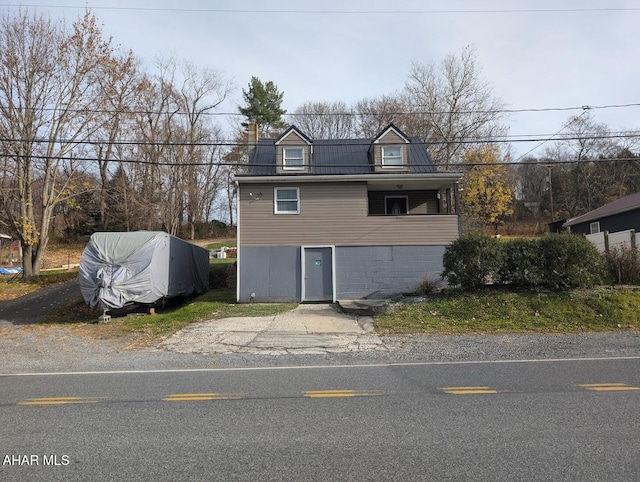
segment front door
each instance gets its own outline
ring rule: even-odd
[[[302,247],[304,272],[303,281],[303,301],[333,301],[333,273],[332,269],[333,261],[332,257],[333,253],[331,247]]]

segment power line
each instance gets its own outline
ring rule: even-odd
[[[570,123],[568,123],[559,130],[554,134],[546,139],[541,141],[535,146],[517,158],[516,162],[524,158],[532,152],[548,142],[550,142],[559,135],[561,132],[570,127]],[[590,109],[585,107],[584,111],[578,118],[584,116]]]
[[[29,139],[7,138],[0,138],[1,143],[54,144],[83,145],[97,146],[107,144],[120,146],[179,147],[243,147],[248,148],[254,145],[247,142],[238,142],[230,140],[220,140],[197,142],[175,141],[154,141],[120,140],[113,141],[102,139],[73,140],[69,139],[41,139],[37,138]],[[640,138],[640,131],[626,132],[619,132],[591,135],[587,134],[577,135],[566,135],[558,137],[559,132],[550,136],[545,134],[514,136],[502,136],[456,140],[427,140],[422,143],[429,146],[452,144],[460,144],[464,145],[475,144],[527,143],[532,142],[540,142],[545,143],[552,140],[559,141],[590,140],[625,139],[635,139]],[[354,142],[354,139],[334,139],[330,145],[334,147],[341,147],[359,145],[370,145],[371,141],[367,139],[358,139],[359,142]],[[540,146],[536,146],[533,150]]]
[[[609,158],[587,159],[559,160],[546,160],[542,163],[538,161],[512,161],[496,163],[487,162],[465,163],[453,164],[457,168],[467,168],[479,166],[514,166],[535,165],[543,167],[550,165],[591,164],[595,164],[617,162],[636,162],[640,164],[640,157],[629,157],[627,158]],[[129,164],[150,165],[169,167],[227,166],[232,167],[275,167],[274,163],[254,163],[250,164],[238,162],[228,162],[224,161],[210,162],[184,162],[152,161],[136,159],[109,159],[108,162]],[[17,155],[0,153],[0,157],[12,157],[45,160],[75,161],[86,162],[106,161],[95,157],[68,156],[60,157],[56,156],[36,155]],[[302,167],[321,167],[322,169],[333,168],[351,168],[356,167],[361,168],[362,164],[324,164],[321,166],[316,166],[307,164]],[[408,164],[409,167],[413,166],[426,167],[423,165],[416,165]],[[435,163],[434,167],[439,167]]]
[[[370,116],[410,116],[417,115],[488,114],[531,113],[594,110],[640,107],[640,103],[625,103],[627,104],[592,105],[540,108],[513,108],[482,110],[436,111],[404,111],[382,112],[374,111],[366,112],[346,111],[342,112],[306,113],[286,113],[285,117],[297,117],[314,116],[318,117],[345,116],[359,117]],[[17,111],[37,110],[43,112],[64,112],[101,114],[156,115],[164,114],[179,115],[192,115],[194,112],[184,112],[179,109],[171,112],[144,110],[128,110],[124,111],[108,110],[74,109],[61,107],[57,108],[48,108],[26,107],[19,108],[2,105],[2,109]],[[198,115],[211,116],[226,116],[245,117],[240,112],[202,112]],[[415,107],[428,107],[424,104],[416,104]]]
[[[323,10],[277,9],[272,10],[262,9],[232,9],[210,8],[188,8],[142,7],[106,6],[91,6],[89,10],[137,11],[150,12],[189,13],[251,14],[286,14],[309,15],[439,15],[472,14],[499,14],[536,13],[587,13],[640,11],[638,7],[611,7],[589,8],[558,8],[500,9],[424,9],[400,10],[396,9],[388,10]],[[10,4],[0,4],[1,7],[15,8],[17,6],[31,8],[76,9],[86,9],[87,6],[74,5]]]

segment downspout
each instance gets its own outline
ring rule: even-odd
[[[459,187],[459,183],[457,181],[454,186],[455,209],[455,211],[458,217],[458,228],[459,236],[463,235],[462,234],[462,217],[460,199]]]
[[[236,259],[236,302],[240,304],[240,265],[241,261],[240,230],[241,223],[240,220],[240,204],[241,193],[239,184],[237,180],[234,180],[234,183],[236,190],[238,198],[237,197],[236,228],[236,244],[237,248]]]

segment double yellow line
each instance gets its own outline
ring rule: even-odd
[[[333,390],[310,390],[304,392],[304,397],[311,398],[343,398],[369,396],[380,396],[382,393],[379,391],[360,391],[352,390],[337,389]]]
[[[237,400],[245,398],[245,394],[241,393],[186,393],[184,394],[172,394],[162,399],[165,401],[198,401],[221,400]]]
[[[170,402],[189,401],[237,400],[246,398],[246,393],[225,393],[208,392],[204,393],[181,393],[169,395],[161,400]],[[302,392],[305,398],[345,398],[375,396],[383,395],[381,391],[340,389],[332,389],[328,390],[310,390]],[[18,403],[18,405],[28,406],[49,405],[84,404],[98,403],[107,397],[44,397],[29,399]],[[439,389],[445,393],[456,395],[467,395],[498,394],[498,391],[487,386],[458,386],[456,387],[443,387]],[[632,386],[622,383],[593,383],[578,385],[583,389],[595,391],[633,391],[640,390],[640,387]]]

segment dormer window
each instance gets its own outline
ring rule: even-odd
[[[288,170],[304,170],[304,149],[301,147],[288,147],[283,149],[283,169]]]
[[[388,167],[395,168],[403,166],[402,147],[400,146],[382,146],[382,167]]]
[[[313,160],[313,147],[312,140],[294,126],[290,126],[275,142],[276,150],[276,174],[293,174],[310,173]]]

